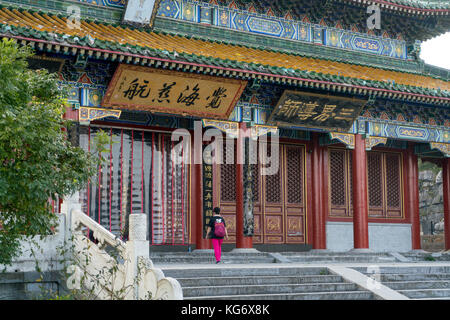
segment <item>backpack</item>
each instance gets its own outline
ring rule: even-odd
[[[217,237],[224,237],[225,235],[225,227],[223,222],[218,222],[216,221],[214,225],[214,235]]]

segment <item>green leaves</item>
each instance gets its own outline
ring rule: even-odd
[[[0,221],[2,225],[0,229],[0,264],[7,264],[20,253],[18,242],[20,237],[50,233],[55,221],[48,199],[62,198],[69,195],[85,186],[89,178],[94,175],[101,159],[98,155],[92,155],[71,144],[67,137],[68,122],[62,118],[66,108],[66,93],[58,87],[58,77],[43,70],[28,70],[26,58],[32,55],[32,51],[26,47],[20,47],[10,40],[2,40],[0,44]],[[102,140],[98,145],[98,150],[103,151]]]

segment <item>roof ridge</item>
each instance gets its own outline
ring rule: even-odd
[[[395,89],[405,92],[423,93],[425,92],[450,98],[450,80],[436,79],[443,84],[448,84],[445,89],[413,85],[406,83],[399,83],[396,77],[407,72],[395,71],[388,71],[377,79],[366,77],[366,79],[355,77],[360,74],[379,73],[372,70],[383,70],[383,69],[347,63],[356,67],[357,71],[339,69],[340,64],[345,62],[334,62],[334,68],[329,69],[323,68],[317,60],[328,61],[325,59],[304,57],[304,55],[295,54],[273,50],[267,50],[256,48],[250,48],[244,45],[228,44],[222,42],[202,40],[205,44],[204,48],[198,48],[199,44],[183,41],[179,43],[171,42],[168,37],[178,37],[188,39],[183,36],[175,35],[165,32],[152,32],[120,26],[116,26],[113,28],[123,30],[125,42],[121,43],[113,39],[122,38],[118,35],[113,36],[121,30],[111,29],[111,34],[109,38],[104,36],[101,32],[96,34],[95,26],[108,25],[107,23],[99,24],[93,21],[88,24],[92,29],[83,30],[84,32],[79,34],[75,33],[71,36],[61,33],[49,20],[39,21],[39,14],[28,16],[29,21],[16,19],[15,24],[1,23],[1,29],[2,33],[8,33],[52,41],[63,42],[91,47],[96,47],[104,49],[110,49],[144,55],[155,54],[175,61],[183,58],[190,62],[199,60],[203,63],[253,71],[265,72],[281,76],[293,76],[301,78],[327,81],[338,84],[351,84],[363,86],[369,85],[374,88]],[[34,19],[45,24],[44,27],[52,31],[39,30],[29,25]],[[250,49],[232,53],[233,48],[240,47]],[[434,79],[430,75],[416,74],[416,77],[422,77],[428,79]],[[0,9],[0,21],[5,18],[5,10]],[[293,56],[298,58],[293,66],[288,56]],[[262,53],[273,53],[270,57],[263,58]],[[131,42],[127,42],[126,36],[136,38]],[[215,56],[211,53],[216,49],[220,51]],[[198,41],[194,35],[191,41]],[[152,34],[161,35],[153,38]],[[239,61],[238,56],[244,56]],[[277,59],[278,64],[272,63]],[[299,64],[303,68],[298,68]],[[392,77],[393,79],[382,77]]]

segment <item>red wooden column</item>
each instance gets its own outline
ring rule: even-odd
[[[409,214],[411,225],[412,249],[415,250],[421,250],[420,222],[419,199],[419,183],[418,177],[419,173],[418,166],[418,159],[414,152],[414,145],[410,143],[409,149],[407,153],[407,165],[406,170],[407,182],[405,187],[407,191],[406,204],[406,208]]]
[[[443,172],[442,170],[443,176],[443,191],[444,213],[444,230],[445,246],[445,250],[450,250],[450,158],[444,158],[442,162]]]
[[[236,165],[235,163],[236,173],[236,249],[249,249],[253,247],[252,240],[252,236],[244,236],[244,168],[243,164],[244,160],[244,141],[247,131],[246,124],[242,122],[239,126],[239,134],[237,140]]]
[[[367,161],[364,138],[359,134],[355,134],[355,144],[353,154],[353,219],[354,241],[354,249],[369,249],[368,224],[368,194],[367,171]]]
[[[315,133],[313,134],[312,153],[311,157],[312,161],[312,200],[313,222],[313,249],[326,249],[326,232],[325,215],[326,215],[323,198],[325,192],[324,187],[324,149],[319,146],[319,135]]]
[[[212,247],[211,240],[203,238],[203,231],[205,227],[203,224],[203,205],[202,174],[202,158],[203,154],[202,145],[202,128],[201,124],[199,126],[195,126],[194,134],[192,142],[193,150],[193,159],[191,159],[192,173],[191,195],[192,199],[192,214],[195,225],[194,231],[195,235],[196,250],[207,249],[211,249]]]

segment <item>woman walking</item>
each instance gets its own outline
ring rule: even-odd
[[[207,231],[207,238],[211,238],[212,240],[216,262],[216,264],[221,262],[221,246],[225,235],[228,240],[228,235],[224,218],[220,214],[220,208],[216,207],[213,210],[213,216],[210,220]]]

